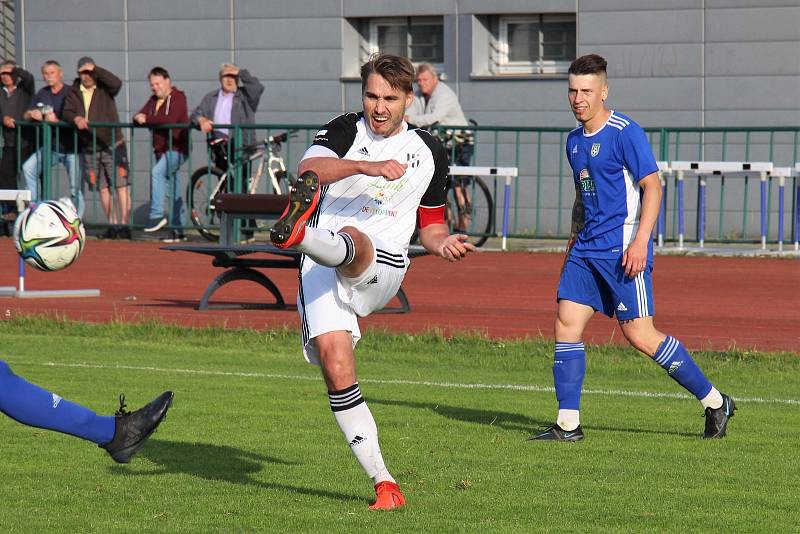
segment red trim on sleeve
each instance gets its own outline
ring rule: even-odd
[[[421,228],[434,224],[445,224],[445,205],[434,207],[429,207],[419,206],[417,213],[418,227]]]

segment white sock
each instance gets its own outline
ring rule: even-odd
[[[721,394],[717,389],[712,386],[711,391],[702,399],[700,401],[704,409],[707,408],[718,409],[723,405],[723,400]]]
[[[326,229],[312,228],[306,227],[303,240],[294,248],[308,256],[318,264],[330,267],[338,267],[351,263],[355,255],[355,247],[352,238],[346,233],[335,233]]]
[[[558,409],[557,423],[559,427],[566,431],[571,431],[576,429],[580,425],[579,414],[579,410]]]
[[[372,478],[374,484],[385,481],[396,482],[386,468],[379,446],[377,429],[374,419],[361,394],[358,383],[339,391],[328,393],[330,405],[336,420],[343,434],[353,453],[368,476]]]

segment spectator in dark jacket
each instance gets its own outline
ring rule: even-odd
[[[96,65],[91,57],[82,57],[77,64],[79,77],[75,79],[71,91],[66,97],[63,115],[65,121],[74,123],[79,132],[79,144],[83,159],[84,168],[89,181],[90,188],[98,187],[102,206],[109,222],[110,226],[102,237],[107,238],[131,238],[130,229],[127,225],[130,217],[130,201],[127,152],[121,129],[103,126],[90,129],[90,122],[119,123],[119,116],[114,98],[119,92],[122,86],[122,81],[112,73]],[[114,209],[111,188],[116,188],[117,198],[117,210]]]
[[[63,111],[66,97],[70,90],[63,82],[63,73],[60,64],[54,60],[47,60],[40,69],[46,85],[37,92],[24,116],[25,120],[41,122],[44,126],[48,123],[57,123],[63,120]],[[66,126],[53,127],[48,126],[52,137],[50,165],[63,164],[69,177],[71,198],[79,217],[83,216],[84,206],[83,183],[81,179],[79,159],[74,152],[74,129]],[[43,170],[44,154],[44,147],[40,147],[25,161],[22,167],[27,189],[30,190],[34,201],[40,201],[40,176]]]
[[[0,80],[2,87],[0,94],[0,115],[3,125],[3,142],[2,159],[0,159],[0,189],[18,189],[17,179],[19,162],[27,158],[29,147],[27,129],[18,131],[16,121],[22,119],[29,105],[35,91],[34,79],[32,74],[16,65],[15,61],[7,60],[0,65]],[[16,220],[16,204],[12,202],[4,203],[3,222]]]
[[[216,124],[246,125],[255,123],[255,115],[264,87],[259,81],[246,70],[231,64],[223,64],[219,72],[220,88],[205,95],[200,103],[191,115],[191,123],[202,131],[215,137],[228,137],[230,133],[227,128],[215,128]],[[254,136],[252,130],[243,130],[243,144],[249,144],[253,142]]]
[[[164,129],[153,129],[152,138],[153,150],[156,162],[151,171],[150,221],[144,232],[155,232],[170,223],[173,228],[171,235],[167,240],[171,242],[185,240],[182,230],[183,222],[182,217],[183,205],[178,171],[188,154],[188,130],[184,128]],[[186,95],[172,84],[170,76],[165,68],[157,66],[152,69],[148,76],[151,90],[153,94],[132,120],[138,124],[156,126],[168,124],[189,124]],[[165,214],[165,200],[168,180],[171,184],[172,209],[170,222]]]

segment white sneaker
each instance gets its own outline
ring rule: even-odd
[[[161,219],[151,220],[149,225],[144,228],[144,232],[149,233],[155,232],[161,229],[167,225],[168,221],[166,217],[162,217]]]

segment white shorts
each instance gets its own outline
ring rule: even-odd
[[[302,340],[304,357],[308,362],[316,365],[320,364],[315,338],[324,333],[335,331],[348,331],[352,334],[354,348],[361,336],[357,316],[363,317],[383,308],[398,292],[409,264],[405,249],[368,235],[376,251],[372,263],[359,278],[344,277],[334,268],[317,264],[307,256],[302,257],[297,305],[301,318]]]

